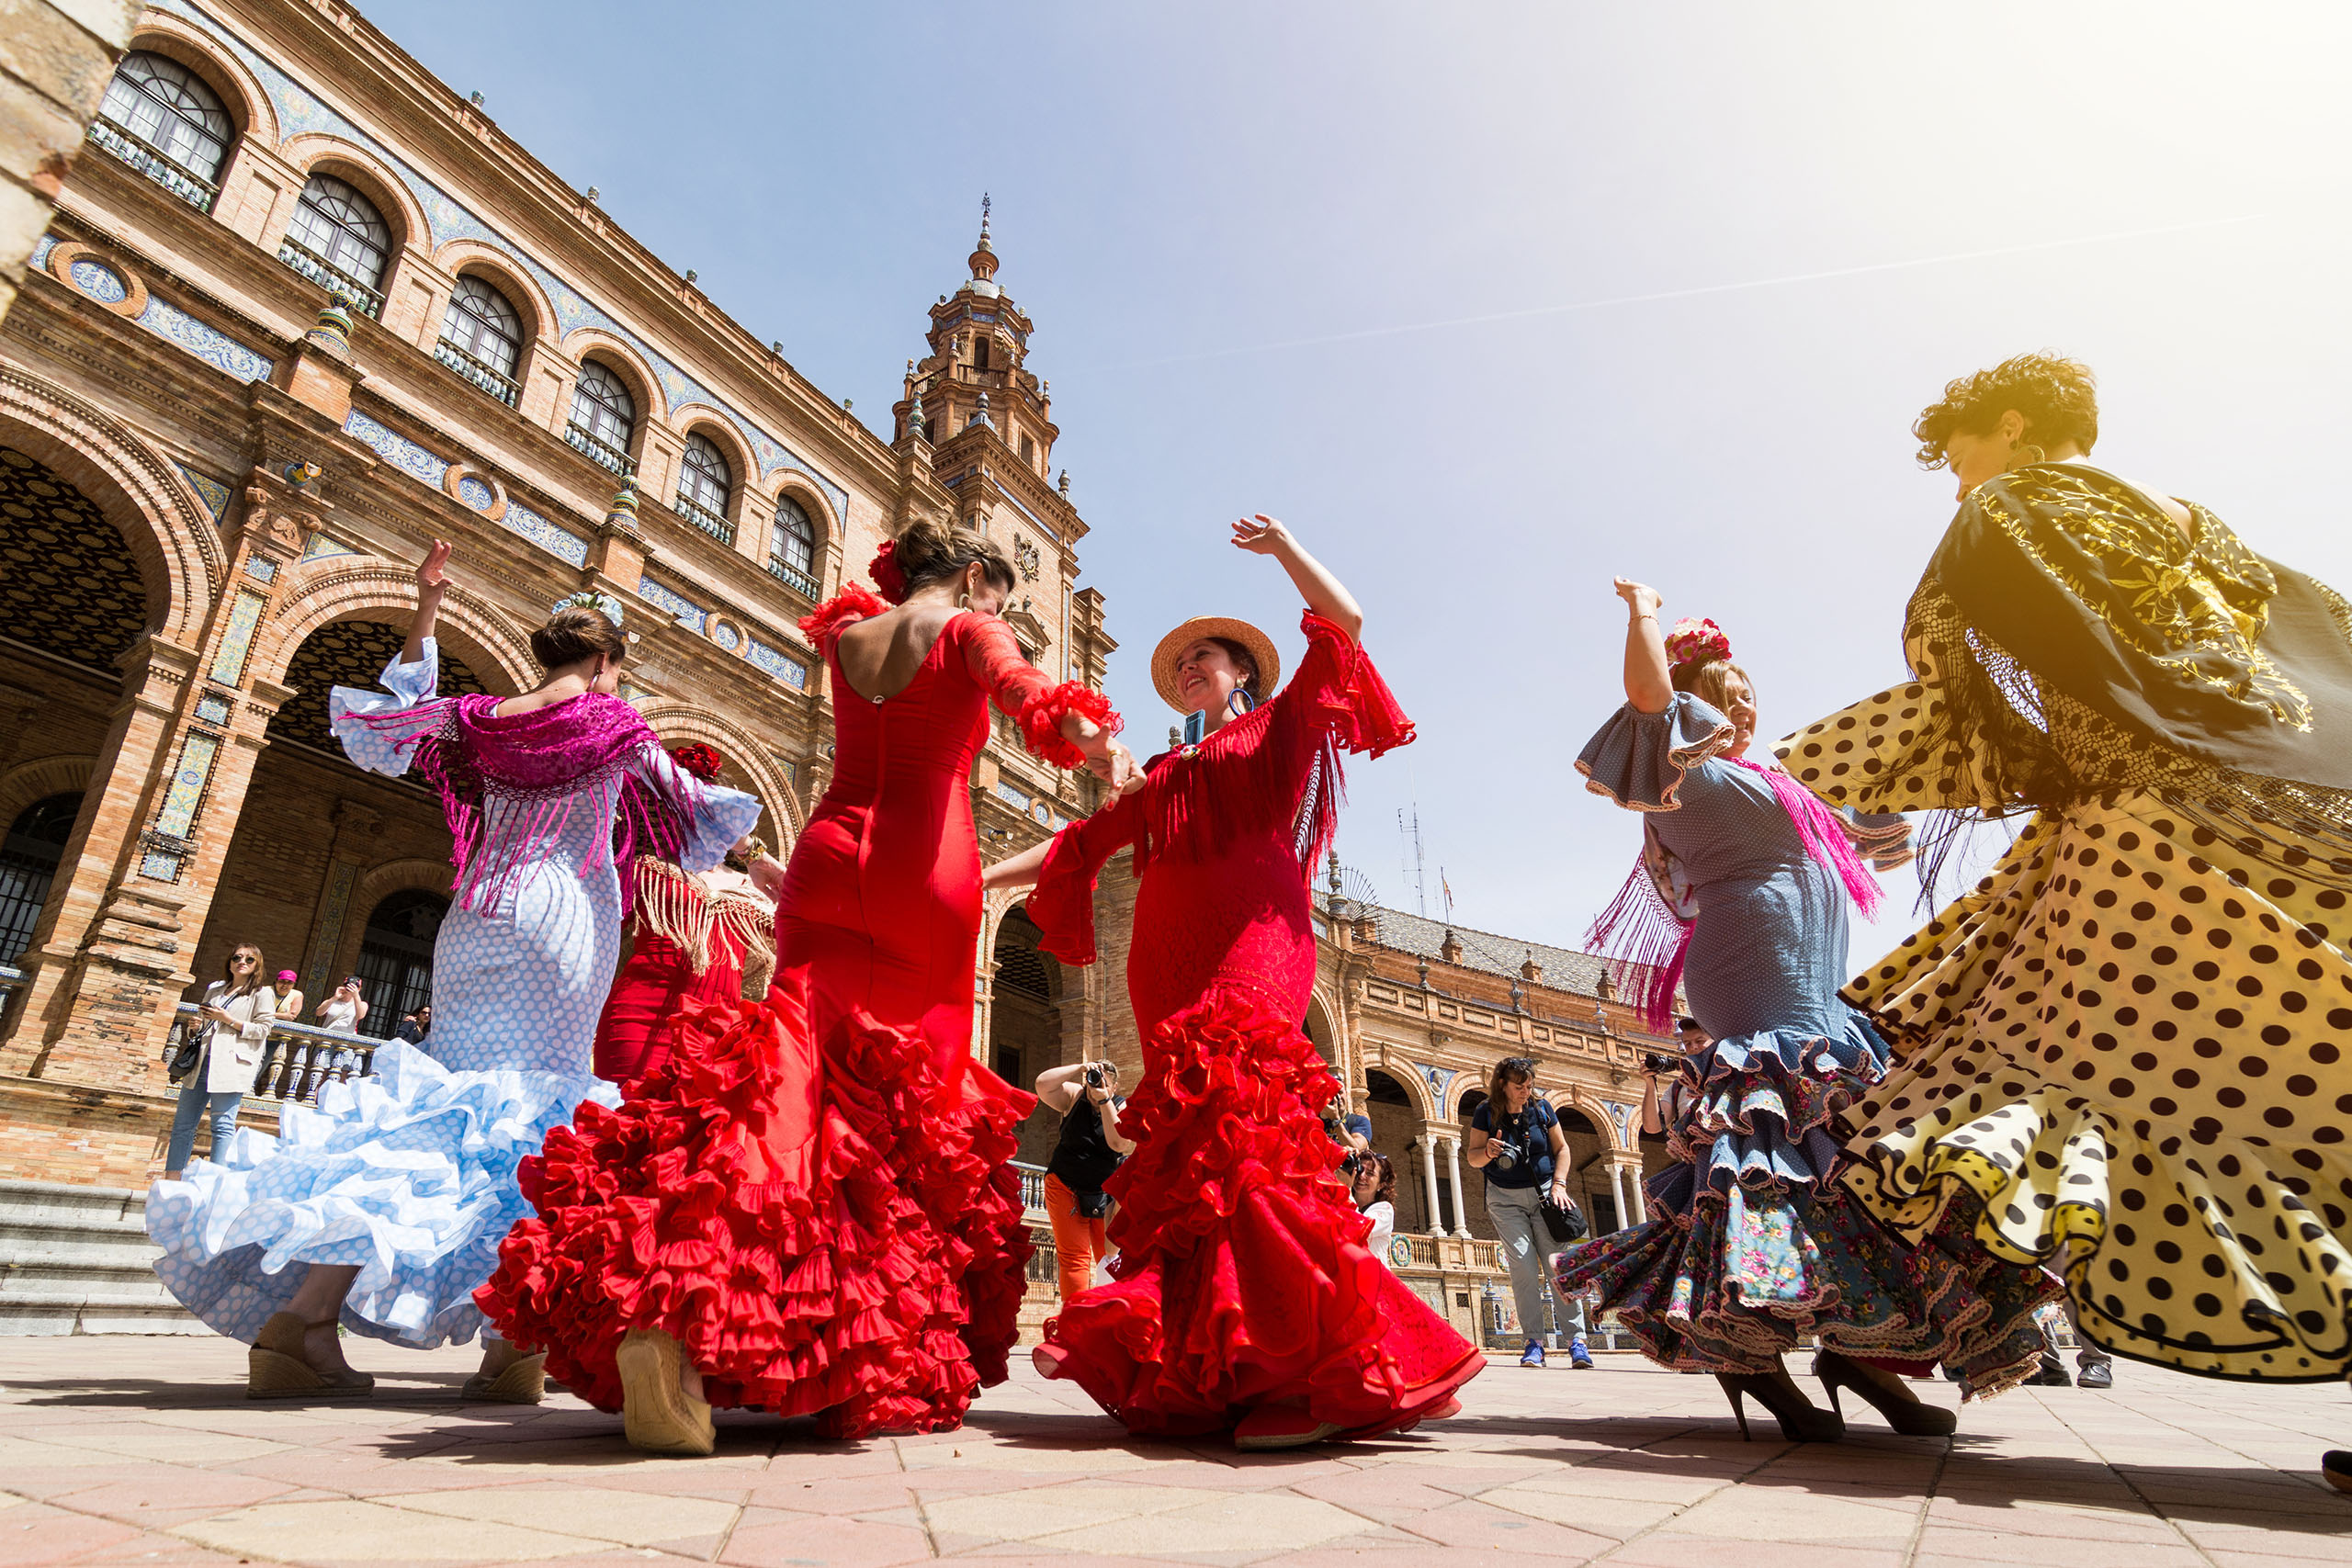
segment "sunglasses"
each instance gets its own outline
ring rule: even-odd
[[[252,956],[240,955],[232,958],[232,964],[239,965],[250,965],[255,964],[259,961]]]

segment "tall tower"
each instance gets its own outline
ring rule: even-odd
[[[1101,686],[1113,643],[1103,633],[1101,594],[1077,588],[1077,544],[1089,530],[1069,501],[1067,471],[1057,484],[1048,477],[1058,428],[1052,421],[1049,386],[1025,366],[1034,324],[996,280],[1000,263],[992,246],[989,201],[984,197],[979,238],[967,263],[968,276],[930,309],[925,357],[908,366],[904,397],[894,408],[895,444],[910,467],[926,468],[948,496],[954,520],[996,539],[1015,560],[1021,578],[1005,614],[1033,660],[1052,676]]]

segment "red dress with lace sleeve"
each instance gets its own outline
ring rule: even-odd
[[[628,1328],[662,1329],[683,1342],[714,1404],[759,1405],[781,1415],[817,1414],[834,1436],[956,1426],[977,1388],[1003,1378],[1030,1252],[1011,1154],[1034,1097],[1000,1081],[969,1055],[981,872],[967,782],[995,701],[1050,761],[1080,761],[1058,729],[1069,711],[1117,727],[1101,694],[1049,681],[1027,663],[1002,621],[971,613],[948,621],[906,688],[879,701],[860,695],[844,678],[833,646],[842,628],[888,607],[854,589],[803,623],[831,666],[835,704],[835,773],[793,849],[777,905],[775,980],[762,1004],[712,1003],[680,1025],[671,1055],[616,1111],[590,1106],[526,1168],[525,1189],[541,1213],[512,1232],[481,1303],[513,1342],[548,1347],[548,1374],[606,1410],[621,1400],[613,1354]]]
[[[1095,874],[1115,851],[1132,846],[1140,880],[1127,984],[1145,1046],[1144,1080],[1121,1120],[1138,1145],[1107,1186],[1120,1204],[1110,1231],[1118,1253],[1114,1283],[1080,1294],[1046,1325],[1059,1368],[1136,1432],[1188,1436],[1227,1428],[1258,1405],[1298,1404],[1349,1435],[1396,1429],[1436,1409],[1484,1365],[1481,1356],[1363,1247],[1369,1224],[1333,1176],[1339,1156],[1317,1115],[1339,1088],[1301,1030],[1316,972],[1308,881],[1335,829],[1342,750],[1377,754],[1412,739],[1412,728],[1367,657],[1334,624],[1307,613],[1308,652],[1281,694],[1198,744],[1153,761],[1146,786],[1058,836],[1027,906],[1049,952],[1072,963],[1094,960],[1091,895]]]

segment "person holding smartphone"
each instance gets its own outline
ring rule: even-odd
[[[1118,1119],[1125,1101],[1117,1092],[1121,1072],[1115,1061],[1077,1063],[1046,1070],[1035,1080],[1039,1102],[1063,1115],[1060,1131],[1045,1179],[1046,1205],[1056,1248],[1059,1292],[1065,1304],[1091,1285],[1095,1269],[1111,1255],[1106,1232],[1112,1201],[1102,1186],[1136,1145],[1119,1131]]]

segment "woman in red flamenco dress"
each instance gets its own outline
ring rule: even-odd
[[[1144,1078],[1121,1123],[1138,1146],[1106,1186],[1115,1201],[1114,1281],[1066,1303],[1034,1355],[1042,1372],[1073,1380],[1137,1434],[1188,1436],[1231,1429],[1237,1447],[1265,1450],[1398,1430],[1456,1408],[1453,1392],[1483,1367],[1483,1358],[1363,1246],[1369,1225],[1334,1174],[1339,1156],[1317,1115],[1339,1089],[1301,1030],[1317,965],[1307,882],[1336,829],[1340,750],[1378,754],[1412,739],[1412,728],[1355,639],[1363,615],[1346,591],[1273,520],[1237,523],[1234,544],[1281,561],[1306,601],[1307,652],[1287,688],[1261,702],[1279,669],[1272,640],[1243,621],[1202,617],[1171,631],[1153,658],[1157,688],[1188,720],[1188,744],[1148,765],[1146,780],[1051,842],[991,868],[989,886],[1035,886],[1026,907],[1054,955],[1081,964],[1095,960],[1091,896],[1096,873],[1114,851],[1132,846],[1139,886],[1127,984],[1144,1043]]]
[[[538,1216],[518,1222],[479,1302],[514,1342],[548,1346],[548,1373],[602,1409],[621,1409],[629,1441],[652,1452],[710,1453],[713,1404],[815,1416],[833,1438],[956,1427],[978,1388],[1003,1379],[1029,1253],[1013,1169],[1014,1127],[1035,1102],[973,1062],[968,1051],[981,888],[967,781],[994,699],[1041,758],[1124,784],[1135,764],[1111,738],[1119,724],[1102,695],[1073,682],[1056,685],[1028,664],[997,610],[1016,580],[1003,550],[978,533],[922,521],[878,555],[869,570],[891,604],[853,585],[802,625],[830,665],[835,697],[836,773],[787,863],[776,913],[776,977],[763,1001],[691,1007],[628,1101],[555,1130],[522,1179]]]
[[[615,980],[599,1019],[594,1044],[594,1072],[610,1082],[626,1083],[640,1077],[667,1057],[671,1031],[691,1003],[764,997],[775,969],[774,908],[784,869],[752,839],[730,852],[721,868],[693,874],[655,855],[639,855],[632,870],[635,893],[628,957]],[[671,747],[670,756],[683,770],[707,783],[716,781],[725,762],[718,750],[701,742]]]

